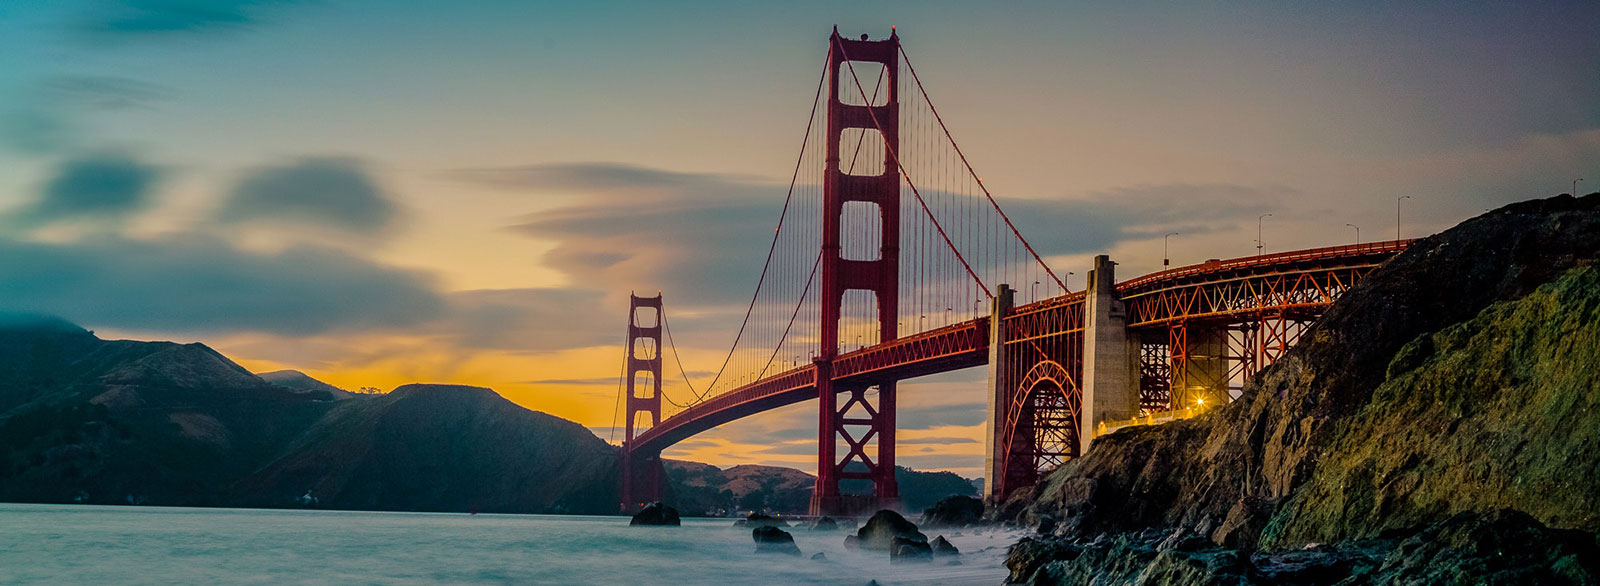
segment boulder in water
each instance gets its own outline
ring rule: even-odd
[[[661,502],[654,502],[647,505],[632,517],[630,525],[665,526],[681,526],[678,510]]]
[[[775,553],[795,556],[797,557],[802,555],[795,543],[791,534],[776,527],[765,526],[752,529],[752,537],[756,544],[756,553]]]
[[[934,538],[929,545],[934,556],[956,556],[960,555],[959,550],[944,537],[941,535]]]
[[[811,525],[811,529],[816,530],[830,531],[839,529],[837,521],[830,517],[826,516],[822,516],[815,520]]]
[[[932,527],[962,527],[972,524],[980,523],[985,510],[983,500],[969,496],[954,495],[940,500],[932,507],[925,510],[920,520],[920,525],[925,528]]]
[[[891,563],[920,562],[932,561],[933,551],[927,541],[915,540],[897,536],[891,539],[890,556]]]
[[[890,551],[893,538],[900,537],[926,544],[928,538],[917,529],[916,525],[907,520],[898,513],[890,510],[880,510],[871,517],[857,533],[856,546],[864,550],[881,551]],[[846,546],[850,547],[850,540],[846,539]]]

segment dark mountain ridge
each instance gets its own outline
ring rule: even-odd
[[[304,390],[267,382],[203,344],[101,340],[87,331],[52,317],[0,319],[0,500],[30,502],[137,503],[198,506],[298,506],[308,490],[320,506],[354,509],[614,513],[615,455],[609,446],[576,423],[520,408],[487,389],[446,385],[407,385],[387,395],[339,401],[323,389]]]

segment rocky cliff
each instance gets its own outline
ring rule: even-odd
[[[1361,583],[1406,580],[1476,584],[1481,573],[1459,569],[1520,559],[1529,567],[1564,568],[1555,574],[1510,579],[1511,584],[1594,580],[1594,535],[1600,516],[1600,323],[1600,195],[1523,202],[1484,215],[1417,243],[1346,293],[1288,355],[1251,381],[1240,400],[1196,419],[1120,431],[1096,440],[1087,456],[1069,463],[1002,508],[1002,515],[1030,524],[1046,516],[1061,520],[1059,535],[1025,543],[1013,553],[1013,580],[1071,583],[1083,571],[1100,572],[1104,583],[1131,582],[1162,574],[1169,583],[1284,581],[1292,575],[1302,583]],[[1507,553],[1519,548],[1533,550],[1523,559]]]

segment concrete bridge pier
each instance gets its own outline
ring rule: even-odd
[[[1081,456],[1087,452],[1099,424],[1103,421],[1134,419],[1139,413],[1140,383],[1139,339],[1128,331],[1126,307],[1116,294],[1114,265],[1107,255],[1097,255],[1089,273],[1084,305],[1083,366],[1078,444],[1077,453]]]
[[[1000,284],[992,308],[989,324],[989,339],[987,371],[987,413],[985,435],[985,469],[983,495],[990,499],[998,499],[1006,473],[1004,455],[1005,424],[1014,381],[1007,380],[1007,374],[1011,371],[1004,348],[1005,344],[1005,330],[1002,326],[1003,318],[1010,313],[1015,304],[1015,291],[1007,284]]]

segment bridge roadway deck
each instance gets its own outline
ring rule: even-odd
[[[1307,306],[1324,306],[1350,283],[1328,283],[1330,271],[1365,271],[1404,250],[1411,240],[1355,245],[1330,247],[1207,262],[1154,273],[1117,283],[1118,294],[1130,306],[1130,327],[1157,327],[1178,319],[1231,317],[1261,312],[1263,305],[1240,300],[1246,295],[1291,309]],[[836,389],[888,380],[903,380],[984,365],[988,361],[990,318],[984,317],[885,342],[838,356],[831,366]],[[641,453],[657,453],[676,443],[717,426],[761,412],[816,398],[817,365],[809,365],[785,371],[706,399],[670,417],[640,434],[626,450]],[[1083,302],[1083,293],[1077,292],[1017,307],[1011,316],[1062,310]],[[1205,292],[1231,288],[1235,295],[1209,295]],[[1292,296],[1283,288],[1309,292]]]

